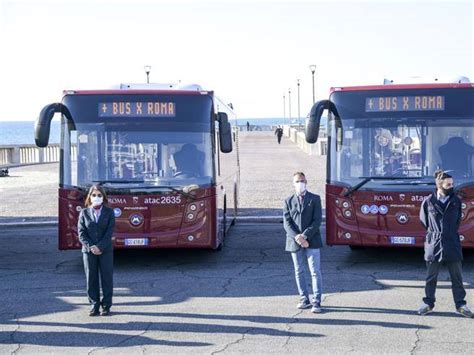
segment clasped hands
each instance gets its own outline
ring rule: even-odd
[[[96,246],[94,245],[90,247],[91,252],[95,255],[100,255],[102,254],[101,250]]]
[[[307,240],[305,235],[301,234],[299,234],[295,236],[295,240],[297,244],[304,248],[308,248],[309,246],[309,244]]]

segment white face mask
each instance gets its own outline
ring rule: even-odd
[[[92,206],[96,207],[102,205],[103,201],[103,197],[99,197],[97,196],[95,197],[91,197],[91,200]]]
[[[294,186],[297,194],[301,194],[305,192],[306,190],[306,183],[302,182],[294,182]]]

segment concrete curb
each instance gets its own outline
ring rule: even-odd
[[[236,223],[278,223],[282,221],[282,216],[237,216],[236,221]]]
[[[26,221],[24,222],[18,222],[0,223],[0,228],[23,227],[27,227],[44,226],[57,226],[59,222],[55,221]]]
[[[55,227],[58,225],[58,221],[24,221],[18,222],[0,223],[0,228],[25,227]],[[236,219],[236,223],[282,223],[282,216],[238,216]],[[323,215],[322,223],[325,223],[326,218]]]
[[[236,219],[236,223],[282,223],[283,219],[284,218],[280,215],[276,216],[238,216]],[[323,215],[322,219],[322,223],[325,223],[327,217]]]

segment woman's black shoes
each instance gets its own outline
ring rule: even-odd
[[[97,316],[101,315],[102,316],[106,316],[110,315],[110,307],[103,307],[101,312],[99,312],[99,309],[92,308],[89,312],[89,316]]]
[[[102,310],[101,314],[100,312],[101,316],[108,316],[110,313],[110,307],[104,307]]]

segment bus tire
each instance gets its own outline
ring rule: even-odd
[[[234,209],[232,219],[231,226],[235,225],[238,212],[238,202],[237,189],[237,185],[234,181]]]
[[[224,197],[224,207],[223,220],[223,224],[222,222],[223,228],[222,235],[223,235],[221,243],[218,246],[215,250],[218,251],[222,251],[223,249],[225,240],[227,223],[226,202],[226,197]]]

